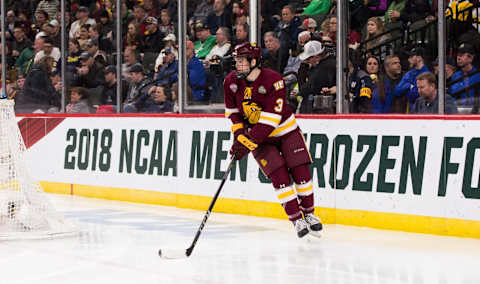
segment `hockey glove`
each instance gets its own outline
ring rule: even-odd
[[[231,148],[230,153],[232,155],[234,155],[235,160],[240,160],[245,156],[251,151],[256,149],[258,146],[256,143],[245,135],[244,134],[240,134],[234,142]]]

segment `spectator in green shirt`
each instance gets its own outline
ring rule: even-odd
[[[20,74],[26,76],[27,70],[29,66],[33,63],[33,60],[35,53],[34,49],[31,47],[26,47],[20,54],[15,63],[15,67],[19,70]]]
[[[328,14],[329,10],[330,10],[331,2],[330,0],[312,0],[308,6],[306,7],[302,13],[302,15],[306,15],[310,16],[311,15]]]
[[[200,60],[204,60],[205,58],[210,52],[213,47],[216,43],[216,37],[212,35],[209,28],[205,23],[199,22],[195,24],[195,30],[196,36],[199,40],[195,42],[195,51],[196,57],[200,59]]]

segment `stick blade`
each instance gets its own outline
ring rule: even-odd
[[[159,253],[160,258],[165,259],[179,259],[186,258],[188,257],[187,253],[185,249],[160,249],[158,253]]]

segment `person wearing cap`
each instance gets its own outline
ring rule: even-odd
[[[419,47],[413,47],[408,53],[408,60],[410,69],[402,78],[400,82],[396,87],[394,91],[394,95],[396,98],[405,97],[408,99],[407,109],[404,111],[408,114],[410,109],[412,109],[413,105],[415,101],[419,96],[417,87],[416,82],[417,84],[416,77],[419,75],[426,72],[430,72],[424,61],[425,56],[425,52],[423,48]]]
[[[158,70],[155,76],[155,79],[158,80],[157,85],[165,85],[170,87],[174,83],[178,81],[178,61],[176,58],[176,54],[173,47],[168,47],[163,50],[163,62],[162,66]]]
[[[324,15],[328,14],[329,10],[330,10],[331,2],[330,0],[312,0],[302,13],[302,15],[310,16],[313,15]]]
[[[168,34],[167,36],[163,38],[164,44],[165,42],[165,47],[161,50],[157,57],[155,61],[155,68],[154,66],[155,74],[156,72],[157,74],[164,63],[164,58],[166,54],[165,50],[169,49],[169,51],[173,52],[175,56],[175,58],[178,58],[178,52],[176,48],[176,36],[173,34]],[[155,75],[154,77],[156,77],[156,74]]]
[[[85,51],[80,56],[81,67],[77,67],[77,73],[74,77],[75,85],[84,87],[92,89],[104,84],[104,66],[96,63],[93,57],[90,53]]]
[[[303,22],[301,26],[301,29],[305,30],[303,31],[308,31],[312,33],[314,33],[316,31],[317,27],[317,22],[312,18],[306,18]]]
[[[452,75],[451,80],[452,84],[449,88],[449,92],[457,102],[457,105],[464,107],[473,107],[475,94],[480,95],[480,86],[474,87],[467,91],[462,91],[469,87],[476,85],[480,80],[480,73],[476,67],[472,63],[475,56],[475,51],[472,45],[468,43],[463,43],[458,47],[457,54],[457,66],[459,70]]]
[[[129,113],[138,112],[143,106],[149,95],[149,91],[153,86],[149,86],[152,81],[145,75],[145,71],[143,65],[139,63],[135,63],[129,68],[130,78],[130,84],[128,92],[126,98],[124,102],[123,111]]]
[[[100,98],[100,105],[117,105],[117,86],[116,65],[110,65],[105,68],[104,84]],[[121,92],[122,97],[120,101],[123,102],[125,99],[129,89],[129,85],[126,80],[122,79],[121,84]]]
[[[197,22],[194,27],[196,36],[198,40],[194,43],[195,45],[195,53],[197,58],[201,60],[204,60],[215,44],[216,42],[216,37],[212,35],[209,28],[206,24],[201,22]]]
[[[54,45],[55,46],[60,48],[61,46],[61,41],[60,26],[59,22],[55,19],[49,21],[45,28],[45,32],[47,33],[48,37],[52,38]]]
[[[434,114],[439,113],[438,95],[437,82],[436,78],[434,74],[430,72],[424,72],[416,77],[417,82],[417,86],[420,97],[416,100],[414,105],[411,111],[412,114]],[[458,113],[458,109],[454,100],[448,93],[445,93],[444,108],[444,114],[454,114]]]
[[[72,23],[70,28],[69,37],[72,38],[77,38],[81,27],[87,24],[90,25],[95,25],[96,23],[95,19],[89,18],[89,10],[86,6],[81,6],[77,8],[76,12],[76,16],[77,20]]]
[[[144,53],[151,53],[158,54],[164,46],[163,37],[165,36],[157,29],[158,21],[156,18],[150,16],[146,18],[145,23],[146,26],[145,31],[142,37],[142,44],[139,49]]]
[[[336,61],[325,49],[323,45],[318,41],[313,40],[306,43],[304,47],[304,51],[299,55],[300,60],[304,63],[309,65],[309,69],[306,82],[299,88],[299,96],[301,96],[300,113],[319,113],[324,112],[327,110],[317,109],[313,109],[314,97],[320,95],[332,95],[335,93],[336,79]],[[330,113],[333,110],[329,109]]]
[[[90,39],[89,39],[86,45],[87,49],[85,50],[90,54],[91,54],[94,59],[95,62],[103,66],[107,66],[107,57],[104,51],[100,50],[99,47],[99,43],[97,39],[92,38]]]
[[[175,34],[171,33],[170,34],[166,34],[168,35],[164,37],[163,40],[167,46],[175,46],[176,42],[176,38]]]

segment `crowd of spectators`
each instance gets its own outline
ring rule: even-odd
[[[437,110],[431,107],[438,104],[437,89],[438,59],[435,54],[438,42],[436,34],[437,2],[428,0],[349,0],[348,33],[349,55],[348,94],[342,102],[336,102],[336,53],[337,31],[336,2],[332,0],[262,0],[261,27],[263,54],[262,66],[273,69],[283,75],[286,83],[289,105],[296,113],[335,113],[335,104],[342,103],[346,111],[354,113],[433,113]],[[65,101],[66,113],[112,113],[117,111],[117,81],[121,83],[121,112],[178,112],[178,35],[177,0],[123,0],[119,16],[115,0],[72,0],[66,2],[65,24],[67,53],[65,76],[67,94]],[[5,95],[15,100],[17,113],[44,112],[60,112],[62,103],[61,56],[61,9],[59,0],[19,0],[6,2],[6,49],[7,86]],[[249,40],[248,0],[192,0],[187,2],[187,92],[185,97],[188,104],[206,105],[223,103],[223,79],[233,66],[231,54],[234,46]],[[480,39],[476,17],[476,3],[466,5],[453,0],[447,3],[448,40],[448,55],[445,61],[447,83],[446,112],[478,112],[480,77],[477,55],[480,50]],[[121,54],[117,54],[116,36],[122,37]],[[121,76],[117,78],[116,61],[122,59]],[[117,18],[121,19],[122,35],[116,35]]]

